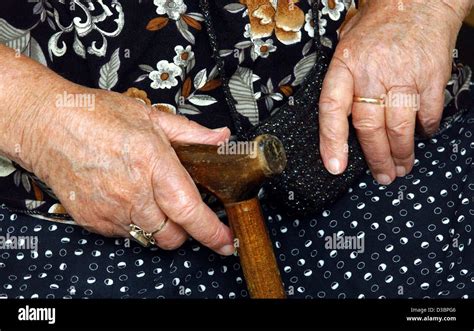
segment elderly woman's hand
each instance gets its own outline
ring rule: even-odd
[[[161,227],[166,216],[169,220],[162,230],[154,235],[157,245],[165,249],[177,249],[186,239],[188,234],[220,254],[229,255],[234,252],[232,233],[204,203],[192,180],[179,161],[169,142],[216,144],[227,139],[231,132],[226,128],[209,130],[183,117],[158,111],[132,98],[111,92],[86,88],[66,81],[48,69],[24,57],[17,57],[12,50],[0,45],[0,153],[15,161],[38,176],[54,191],[67,211],[77,223],[92,231],[108,236],[129,236],[129,225],[133,223],[150,233]],[[94,102],[80,105],[87,97]]]
[[[414,159],[414,135],[416,121],[420,126],[421,132],[430,135],[436,131],[442,115],[444,99],[444,89],[450,76],[452,53],[463,16],[467,13],[471,0],[464,0],[453,2],[412,0],[414,1],[368,1],[342,29],[339,43],[324,82],[320,102],[320,149],[325,166],[331,173],[339,174],[347,167],[348,116],[352,113],[352,121],[373,176],[381,184],[389,184],[398,176],[403,176],[412,170]],[[377,99],[385,98],[386,107],[375,104],[353,102],[353,96]]]
[[[48,130],[41,139],[44,144],[33,153],[32,170],[52,188],[65,208],[79,224],[90,230],[108,236],[128,236],[129,224],[134,223],[147,232],[152,232],[160,227],[166,217],[170,220],[154,237],[158,246],[167,249],[174,249],[183,244],[189,234],[205,245],[224,255],[231,255],[234,251],[232,233],[204,203],[192,180],[180,163],[169,142],[175,142],[215,144],[229,138],[229,129],[209,130],[183,117],[154,110],[135,99],[107,91],[88,89],[71,84],[52,88],[50,95],[57,97],[62,94],[94,96],[95,104],[92,110],[76,107],[68,108],[46,103],[54,111],[45,111],[44,118],[48,123]]]

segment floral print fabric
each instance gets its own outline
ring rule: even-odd
[[[211,51],[198,1],[184,0],[125,1],[113,0],[83,1],[79,0],[63,1],[42,0],[37,2],[6,0],[0,4],[0,41],[45,65],[68,79],[83,85],[126,93],[162,110],[184,115],[208,127],[232,126],[215,64],[211,56]],[[255,125],[278,110],[280,105],[289,101],[316,60],[313,41],[315,28],[310,0],[293,1],[259,0],[224,0],[211,2],[221,50],[220,54],[225,60],[232,95],[237,102],[237,108],[247,126]],[[26,210],[48,216],[64,211],[54,198],[54,194],[32,175],[3,158],[0,161],[0,198],[13,208]],[[337,30],[352,4],[351,0],[331,0],[321,2],[318,29],[323,43],[330,52],[337,40]]]
[[[68,79],[82,85],[125,93],[163,111],[184,115],[208,127],[233,127],[209,44],[203,16],[199,7],[199,0],[144,0],[140,1],[104,0],[91,1],[81,0],[59,1],[46,0],[34,1],[3,0],[0,4],[0,42],[34,59]],[[277,112],[282,104],[289,102],[306,75],[317,60],[314,48],[315,33],[330,54],[336,45],[338,31],[347,14],[356,10],[353,0],[320,0],[317,27],[312,10],[312,0],[221,0],[210,1],[221,56],[224,60],[231,94],[245,126],[251,127]],[[54,193],[32,174],[25,171],[5,158],[0,157],[0,201],[11,208],[46,218],[64,219],[64,210],[55,197]],[[459,95],[467,89],[470,71],[459,65],[453,69],[453,77],[446,91],[446,101],[456,103]]]
[[[316,215],[302,219],[292,219],[279,213],[269,201],[263,208],[288,297],[296,298],[469,298],[472,293],[472,267],[473,171],[474,144],[472,140],[474,117],[471,110],[466,116],[455,112],[472,107],[473,98],[470,69],[457,64],[446,90],[445,118],[439,132],[429,141],[417,141],[414,171],[389,187],[377,185],[368,172],[338,201]],[[36,1],[2,0],[0,4],[0,41],[43,64],[65,77],[83,85],[125,93],[161,110],[185,115],[209,127],[232,126],[211,52],[197,0],[93,0],[40,0]],[[124,241],[99,236],[66,224],[52,224],[6,210],[0,205],[0,234],[40,236],[41,251],[34,254],[3,252],[0,256],[0,298],[130,298],[174,298],[178,297],[217,298],[248,298],[240,265],[236,256],[222,258],[191,240],[176,252],[163,251],[156,247],[146,250],[133,243],[131,249],[123,249]],[[273,113],[295,93],[309,69],[316,61],[313,39],[316,35],[329,53],[336,47],[338,30],[352,4],[342,0],[321,0],[316,27],[308,0],[215,0],[212,8],[222,56],[225,60],[231,93],[238,102],[237,109],[248,126],[255,125]],[[0,156],[0,203],[43,219],[56,219],[65,222],[63,209],[52,192],[32,175]],[[324,237],[345,235],[371,239],[364,252],[327,249]],[[292,3],[292,10],[283,6]]]

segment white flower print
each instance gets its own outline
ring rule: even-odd
[[[62,25],[58,11],[54,8],[54,14],[55,24],[59,31],[53,34],[48,41],[48,48],[50,59],[53,60],[53,55],[60,58],[66,54],[68,47],[65,41],[60,38],[64,35],[74,31],[74,41],[72,47],[76,54],[85,59],[87,54],[94,55],[98,57],[105,57],[107,51],[108,43],[107,39],[119,36],[123,29],[125,22],[125,16],[122,6],[118,1],[114,1],[109,5],[104,4],[103,1],[98,1],[96,8],[93,2],[83,3],[78,0],[70,1],[81,10],[83,15],[70,18],[69,25]],[[114,22],[113,29],[107,30],[102,30],[102,23],[106,22]],[[89,34],[94,35],[94,39],[91,39],[89,47],[83,43]],[[96,36],[100,36],[99,40],[95,40]],[[63,5],[65,1],[60,1]],[[100,5],[101,11],[98,10]]]
[[[175,47],[176,56],[173,59],[174,63],[179,66],[186,67],[190,61],[194,59],[194,53],[192,50],[191,46],[189,45],[185,48],[179,45]]]
[[[322,12],[323,15],[329,15],[330,18],[334,21],[336,21],[340,19],[341,13],[345,8],[345,6],[342,0],[322,0],[323,7]]]
[[[309,10],[308,13],[305,14],[305,21],[304,30],[309,33],[307,34],[311,37],[314,37],[314,21],[312,17],[312,10]]]
[[[257,92],[255,96],[258,99],[262,97],[264,97],[265,103],[268,110],[270,111],[273,109],[274,105],[274,100],[279,101],[283,100],[283,95],[280,93],[275,91],[271,78],[269,78],[266,85],[261,85],[261,92]]]
[[[13,166],[12,161],[1,156],[0,157],[0,177],[4,177],[8,176],[14,172],[15,172],[16,168]]]
[[[277,46],[273,45],[273,41],[272,39],[268,39],[264,41],[260,39],[255,39],[257,40],[253,40],[254,45],[252,48],[253,53],[258,57],[259,56],[263,58],[267,58],[268,57],[270,53],[275,52],[277,48]]]
[[[245,26],[244,37],[250,39],[252,38],[251,31],[251,27],[250,23],[247,23]]]
[[[153,81],[150,85],[152,89],[170,89],[178,84],[178,81],[176,77],[180,76],[183,70],[178,66],[165,60],[162,60],[157,63],[157,69],[149,73],[148,77]]]
[[[202,26],[201,22],[205,20],[201,13],[193,12],[186,13],[187,7],[183,0],[154,0],[154,4],[158,7],[156,11],[159,15],[166,15],[164,16],[159,16],[152,19],[147,23],[146,29],[150,31],[157,31],[162,29],[167,26],[170,21],[174,23],[180,33],[189,43],[194,44],[195,42],[195,37],[190,29],[191,28],[195,30],[201,30]]]
[[[326,32],[327,20],[323,18],[322,17],[322,13],[320,12],[318,12],[318,18],[319,16],[318,23],[319,29],[319,33],[322,37]],[[313,34],[314,36],[314,33]]]
[[[183,0],[154,0],[154,3],[157,7],[156,12],[160,15],[164,15],[166,14],[170,19],[177,20],[179,19],[181,15],[185,13],[187,9],[187,7]]]
[[[311,8],[305,16],[305,20],[306,22],[304,28],[307,33],[308,31],[308,35],[312,38],[314,37],[314,22],[313,13]],[[319,33],[322,37],[324,35],[326,31],[325,27],[327,26],[327,20],[323,18],[321,12],[318,12],[319,19],[318,20]]]

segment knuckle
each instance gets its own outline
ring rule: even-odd
[[[173,218],[180,224],[184,225],[184,226],[197,219],[194,215],[199,214],[201,202],[198,198],[192,197],[183,198],[177,200],[180,202],[175,203],[175,208],[174,206],[175,212]]]
[[[141,144],[136,143],[124,145],[119,157],[123,160],[124,165],[127,167],[128,173],[133,179],[136,176],[140,176],[146,173],[150,173],[151,165],[153,164],[153,160],[157,158],[156,152],[155,148],[151,146],[147,143]],[[141,146],[138,149],[137,146]]]
[[[403,148],[401,148],[397,149],[396,153],[394,153],[392,154],[394,161],[398,162],[399,163],[403,163],[404,165],[409,162],[410,159],[413,153],[413,147],[409,146],[403,146]]]
[[[327,144],[320,144],[320,150],[321,154],[327,157],[329,157],[329,155],[343,155],[347,154],[348,150],[347,144],[329,144],[325,143]]]
[[[341,111],[341,110],[343,106],[339,101],[330,96],[326,95],[321,95],[319,102],[320,113],[329,115],[336,114]]]
[[[424,130],[428,133],[431,133],[437,129],[439,124],[439,120],[435,117],[431,116],[420,116],[419,119],[420,124]]]
[[[175,115],[174,118],[176,118],[180,121],[182,121],[182,124],[187,124],[192,122],[194,122],[190,120],[190,119],[183,115],[179,114],[177,115]]]
[[[174,179],[176,171],[170,162],[165,162],[165,158],[157,158],[151,163],[150,167],[152,175],[152,181],[154,186],[159,187],[163,187],[163,185],[167,185],[163,182]]]
[[[402,81],[398,81],[399,85],[397,85],[393,86],[389,89],[388,94],[395,95],[404,95],[417,94],[416,89],[413,85],[408,83],[401,80]]]
[[[382,158],[377,156],[377,157],[368,158],[368,162],[372,168],[377,170],[384,169],[387,165],[387,160],[386,158]]]
[[[133,165],[134,167],[142,170],[149,169],[151,164],[154,164],[150,161],[157,159],[156,147],[148,143],[140,143],[136,145],[141,147],[133,151],[132,158]]]
[[[393,159],[395,164],[404,166],[407,171],[413,166],[413,160],[412,162],[413,155],[412,157],[413,153],[411,152],[407,152],[405,156],[394,156]]]
[[[150,120],[154,125],[155,129],[161,130],[161,129],[169,120],[168,113],[160,111],[156,111],[156,107],[153,107],[153,111],[149,112],[148,115]]]
[[[211,232],[200,242],[206,246],[211,247],[219,247],[222,240],[222,227],[220,226],[214,226],[212,232]]]
[[[321,132],[320,130],[322,140],[327,144],[335,145],[335,144],[339,143],[341,139],[341,135],[338,128],[335,126],[323,126],[325,127],[321,127]]]
[[[185,116],[183,115],[172,115],[174,116],[170,116],[170,119],[174,121],[175,121],[176,126],[174,127],[177,133],[180,129],[181,129],[189,126],[193,124],[191,123],[195,123]]]
[[[413,125],[410,121],[406,120],[404,120],[392,126],[387,126],[387,131],[389,135],[395,138],[401,138],[406,136],[410,134],[412,129]]]
[[[363,133],[368,135],[371,136],[384,130],[385,128],[383,124],[377,122],[370,118],[362,118],[364,119],[360,119],[353,121],[353,125],[356,130]]]

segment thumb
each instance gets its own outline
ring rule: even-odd
[[[182,143],[201,144],[216,145],[220,142],[228,140],[230,136],[230,130],[226,127],[215,129],[210,129],[188,119],[184,116],[167,113],[159,111],[150,111],[150,118],[155,129],[160,129],[164,132],[171,143]]]

